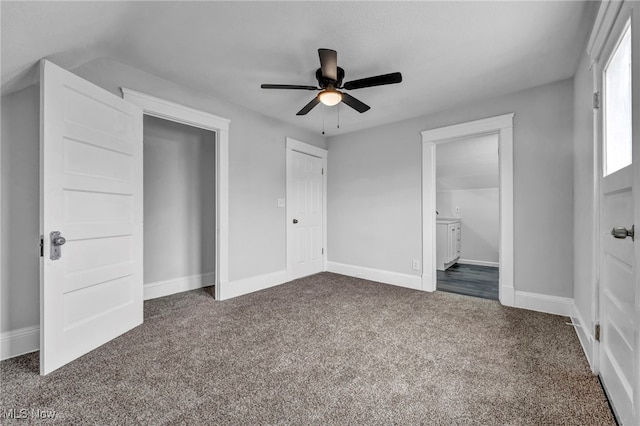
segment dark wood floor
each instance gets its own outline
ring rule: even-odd
[[[437,271],[437,290],[483,298],[488,299],[498,300],[498,277],[499,268],[495,267],[463,264],[455,264],[445,271]]]

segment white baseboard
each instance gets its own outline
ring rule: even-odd
[[[39,350],[40,336],[40,331],[39,326],[32,326],[6,332],[0,334],[0,360],[3,360]]]
[[[412,275],[364,267],[334,262],[327,262],[327,271],[335,273],[355,277],[397,286],[420,290],[422,289],[422,277],[419,275]]]
[[[207,273],[161,281],[152,283],[144,284],[144,300],[148,300],[166,296],[182,292],[196,289],[212,285],[215,283],[215,273]]]
[[[572,306],[572,310],[571,321],[574,325],[575,330],[592,372],[596,373],[596,369],[594,355],[595,344],[594,338],[591,332],[591,325],[586,323],[580,311],[574,303]]]
[[[481,266],[499,267],[499,262],[484,261],[480,260],[464,259],[460,258],[457,263]]]
[[[565,316],[570,317],[573,312],[573,299],[564,297],[552,296],[534,293],[519,291],[516,290],[514,296],[515,307],[541,312]]]
[[[39,350],[40,336],[39,325],[0,333],[0,361],[27,353]],[[215,274],[211,273],[152,283],[144,285],[144,299],[148,300],[198,288],[214,284]],[[242,295],[284,283],[286,279],[286,270],[226,283],[221,289],[222,300]]]
[[[275,272],[223,283],[220,284],[220,300],[224,300],[250,293],[285,283],[287,281],[286,270],[285,270]]]
[[[436,290],[436,282],[434,279],[433,274],[425,272],[426,273],[423,273],[421,278],[422,284],[421,289],[424,291],[431,292],[435,292]]]
[[[450,267],[457,263],[459,263],[459,258],[458,258],[446,263],[438,263],[436,266],[436,270],[439,271],[445,271]]]
[[[514,301],[515,297],[515,291],[513,287],[506,285],[502,285],[500,288],[499,295],[500,303],[504,306],[508,306],[512,307],[516,306]]]

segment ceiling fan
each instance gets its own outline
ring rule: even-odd
[[[363,113],[370,109],[370,107],[354,97],[345,92],[339,90],[343,89],[352,90],[383,85],[399,83],[403,80],[400,72],[386,74],[355,80],[342,84],[345,74],[344,70],[337,66],[337,52],[333,49],[318,49],[321,67],[316,72],[316,78],[320,87],[313,86],[297,85],[275,84],[262,84],[260,88],[267,89],[321,90],[320,93],[299,111],[296,115],[305,115],[321,102],[325,105],[332,106],[342,102],[359,112]]]

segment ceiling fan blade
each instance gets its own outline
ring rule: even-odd
[[[392,84],[399,83],[402,81],[402,76],[400,72],[393,73],[375,76],[352,81],[348,82],[344,84],[344,89],[351,90],[376,86]]]
[[[342,102],[351,107],[362,114],[370,109],[370,107],[349,94],[343,92],[342,95]]]
[[[337,79],[337,52],[334,50],[320,48],[322,49],[318,49],[322,73],[323,77],[336,81]]]
[[[318,97],[319,96],[316,96],[295,115],[305,115],[315,107],[320,101]]]
[[[287,89],[308,90],[318,90],[318,88],[314,86],[298,85],[273,84],[262,84],[261,87],[263,89]]]

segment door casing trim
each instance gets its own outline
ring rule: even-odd
[[[216,172],[216,224],[217,228],[215,250],[215,299],[220,301],[221,287],[228,285],[229,251],[229,132],[230,120],[216,115],[198,110],[176,103],[122,87],[123,99],[143,109],[143,114],[211,131],[216,134],[215,148]]]
[[[506,306],[515,306],[514,273],[513,163],[513,124],[514,112],[503,115],[422,131],[422,266],[422,290],[431,292],[436,290],[436,185],[435,152],[437,144],[467,137],[488,134],[498,134],[499,138],[500,224],[499,257],[500,270],[499,283],[499,295],[500,303]]]

